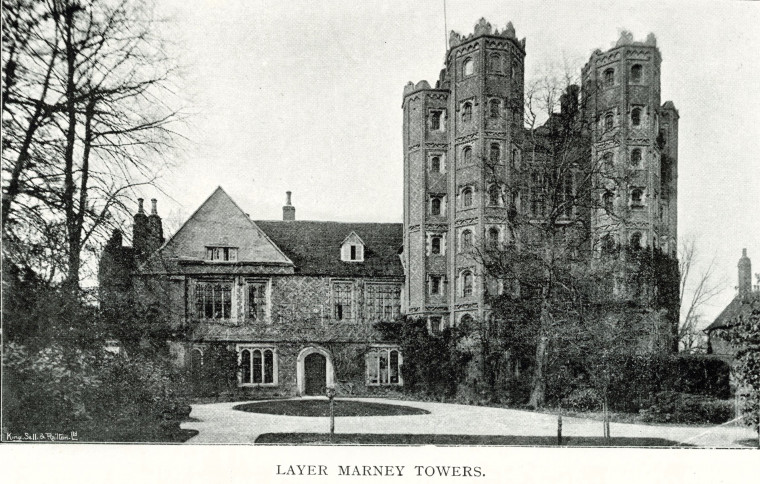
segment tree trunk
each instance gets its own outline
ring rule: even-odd
[[[68,124],[66,134],[66,141],[64,153],[64,178],[63,203],[65,211],[67,234],[68,264],[65,286],[67,292],[73,295],[78,292],[79,284],[79,270],[81,263],[79,241],[75,234],[76,230],[74,200],[75,195],[74,174],[74,151],[76,140],[76,87],[74,78],[76,67],[76,55],[72,32],[74,11],[73,7],[69,6],[64,12],[65,24],[65,49],[67,70],[66,75],[66,108]]]
[[[542,327],[536,348],[535,367],[533,378],[532,389],[528,405],[535,409],[543,406],[545,399],[545,371],[547,338]]]

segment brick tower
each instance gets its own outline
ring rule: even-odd
[[[661,57],[654,35],[650,34],[644,42],[634,41],[630,33],[624,31],[614,47],[605,52],[596,50],[582,70],[583,91],[588,122],[592,133],[592,162],[597,163],[604,180],[606,210],[597,211],[592,218],[592,228],[597,239],[609,235],[617,244],[658,249],[675,256],[677,236],[677,174],[678,112],[672,102],[660,103],[660,73]]]
[[[503,190],[510,175],[510,161],[520,153],[523,116],[525,39],[518,40],[511,22],[502,32],[481,18],[471,35],[464,36],[451,31],[445,66],[434,89],[425,81],[407,84],[403,92],[404,204],[404,239],[403,258],[407,280],[405,291],[406,311],[409,316],[427,318],[432,332],[465,318],[483,316],[486,285],[477,254],[483,254],[486,244],[503,243],[507,237],[507,208]]]

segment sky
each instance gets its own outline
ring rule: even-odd
[[[737,279],[736,265],[743,247],[754,260],[754,272],[760,272],[760,31],[760,2],[642,2],[598,1],[572,2],[447,0],[444,20],[443,0],[391,1],[353,1],[159,0],[161,14],[172,18],[165,31],[183,68],[179,85],[187,101],[188,121],[181,129],[189,141],[168,160],[173,167],[161,182],[161,190],[147,190],[142,196],[159,198],[159,210],[169,231],[174,230],[220,185],[255,219],[281,219],[286,190],[292,191],[297,219],[375,222],[402,222],[402,91],[406,82],[427,79],[433,85],[444,62],[448,28],[466,34],[482,16],[501,30],[512,20],[519,38],[527,37],[526,82],[555,66],[568,65],[577,73],[595,48],[610,49],[623,29],[632,31],[637,41],[654,31],[662,54],[662,101],[672,100],[680,111],[678,200],[679,238],[696,237],[703,267],[713,259],[726,290],[704,312],[709,323],[734,296]]]

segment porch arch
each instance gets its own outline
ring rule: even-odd
[[[326,384],[328,388],[334,385],[334,371],[332,354],[323,347],[314,345],[303,348],[299,353],[297,359],[297,379],[298,395],[301,396],[305,395],[306,386],[305,361],[306,357],[314,353],[318,353],[325,357],[326,363]]]

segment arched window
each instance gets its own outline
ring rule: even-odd
[[[489,58],[489,68],[491,72],[501,72],[502,67],[501,56],[496,53],[492,53]]]
[[[431,130],[440,130],[441,122],[440,124],[441,118],[441,111],[432,111],[431,114]]]
[[[488,191],[488,202],[490,206],[497,206],[500,204],[501,192],[499,185],[492,185]]]
[[[490,145],[489,158],[490,162],[493,163],[499,163],[500,161],[501,156],[500,149],[500,145],[497,143],[493,143]]]
[[[439,236],[433,236],[431,239],[431,253],[434,254],[440,254],[441,252],[441,237]]]
[[[465,271],[462,275],[462,296],[467,297],[473,295],[473,274],[469,271]],[[462,321],[464,322],[464,317]]]
[[[472,248],[472,231],[468,229],[467,229],[462,232],[461,239],[461,246],[463,252]]]
[[[433,197],[431,200],[431,215],[441,215],[441,198],[439,197]]]
[[[489,104],[489,114],[491,118],[499,118],[500,116],[500,101],[497,99],[492,99]]]
[[[630,160],[630,164],[633,166],[640,166],[642,159],[642,153],[641,149],[637,148],[636,148],[632,150]]]
[[[639,188],[636,188],[632,190],[631,195],[631,206],[634,207],[642,207],[643,205],[643,190]]]
[[[472,58],[466,58],[463,64],[463,75],[466,76],[472,75],[474,71],[474,62]]]
[[[441,161],[439,156],[433,156],[431,159],[431,172],[438,173],[442,172],[441,171]]]
[[[401,356],[399,350],[388,348],[373,348],[365,355],[366,373],[366,383],[368,386],[391,385],[401,385],[402,383],[400,368],[401,368]]]
[[[513,79],[517,77],[518,76],[519,68],[517,61],[513,61],[512,65],[511,66],[511,76]]]
[[[612,113],[608,113],[605,115],[604,122],[604,129],[607,130],[612,130],[614,126],[614,117]]]
[[[631,112],[631,120],[632,126],[637,127],[641,125],[641,112],[642,112],[640,108],[634,108]]]
[[[252,348],[250,349],[243,349],[240,353],[241,377],[241,383],[246,384],[275,384],[274,355],[274,351],[269,348]]]
[[[468,207],[472,205],[472,197],[473,193],[472,189],[468,187],[468,188],[463,189],[462,194],[463,207]]]
[[[463,149],[462,153],[463,157],[463,163],[466,164],[470,164],[472,161],[472,148],[469,146],[465,146]]]
[[[472,103],[468,102],[463,105],[462,114],[462,122],[470,122],[472,118]]]
[[[614,155],[612,152],[608,152],[603,155],[603,165],[605,169],[610,169],[614,167]]]
[[[637,249],[641,248],[642,240],[642,236],[641,232],[635,232],[631,235],[630,242],[631,246],[633,249]]]
[[[643,69],[642,65],[638,64],[636,64],[631,67],[631,82],[635,83],[639,83],[642,79]]]
[[[513,168],[519,168],[519,151],[517,148],[513,148],[512,151],[511,164]]]
[[[465,326],[470,325],[473,323],[473,318],[470,314],[466,314],[462,316],[459,323]]]
[[[604,71],[603,76],[603,80],[605,88],[606,87],[613,86],[615,82],[615,73],[613,68],[609,68]]]
[[[611,213],[613,212],[614,200],[614,195],[611,191],[607,191],[602,195],[603,206],[606,212]]]
[[[604,235],[601,240],[601,249],[603,254],[613,254],[616,249],[616,244],[614,238],[610,234]]]
[[[489,248],[494,249],[498,248],[499,238],[499,231],[496,227],[491,227],[488,231],[488,244]]]

